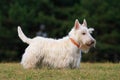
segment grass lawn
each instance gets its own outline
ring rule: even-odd
[[[79,69],[49,69],[45,68],[39,69],[31,69],[27,70],[23,69],[23,67],[18,63],[0,63],[0,80],[120,80],[120,64],[106,63],[81,63],[81,68]]]

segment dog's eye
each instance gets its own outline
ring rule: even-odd
[[[87,33],[83,32],[82,35],[85,35]]]
[[[85,35],[87,33],[83,32],[82,35]]]

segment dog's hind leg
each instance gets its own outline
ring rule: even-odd
[[[37,62],[35,59],[35,56],[32,55],[26,56],[30,53],[26,53],[22,56],[22,60],[21,63],[25,69],[34,68],[35,68],[35,66]]]
[[[22,57],[22,59],[21,63],[25,69],[34,68],[36,68],[37,63],[39,62],[39,57],[40,56],[36,55],[36,50],[35,52],[34,48],[30,49],[32,48],[28,47]]]

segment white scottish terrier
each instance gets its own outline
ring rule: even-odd
[[[43,66],[47,66],[53,68],[79,68],[81,59],[81,51],[86,52],[88,52],[91,47],[95,46],[96,42],[94,38],[90,35],[90,33],[95,30],[93,28],[89,28],[88,30],[86,21],[84,18],[83,24],[80,24],[78,20],[76,19],[74,26],[67,36],[61,39],[55,39],[39,37],[36,37],[32,39],[26,37],[19,26],[18,27],[18,34],[21,40],[29,45],[26,49],[24,54],[23,54],[21,63],[23,66],[23,67],[27,69],[32,68],[39,68]]]

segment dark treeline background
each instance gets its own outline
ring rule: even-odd
[[[17,33],[17,26],[20,25],[27,36],[32,38],[38,34],[41,34],[41,29],[45,36],[55,38],[62,38],[62,37],[67,35],[70,30],[73,26],[76,18],[79,19],[80,23],[82,23],[84,18],[86,19],[88,23],[88,27],[93,27],[95,28],[95,32],[93,34],[97,41],[96,48],[92,48],[88,54],[83,54],[82,61],[97,62],[104,62],[108,61],[113,62],[120,62],[120,33],[119,35],[120,27],[120,0],[4,0],[0,1],[0,62],[9,61],[18,61],[20,60],[25,48],[27,47],[27,44],[25,44],[18,38]],[[41,25],[46,27],[40,27]]]

